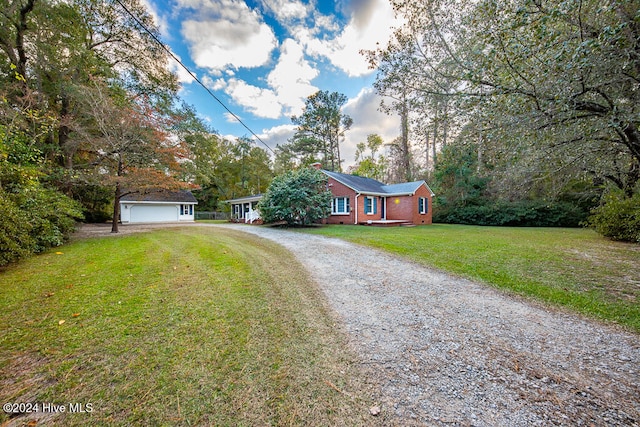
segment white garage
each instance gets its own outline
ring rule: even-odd
[[[179,221],[179,216],[178,214],[179,210],[175,205],[152,204],[133,204],[129,209],[130,218],[129,221],[133,223],[150,222]]]
[[[120,219],[123,224],[132,223],[182,222],[185,221],[194,221],[195,216],[194,212],[197,201],[190,191],[182,190],[184,191],[164,191],[138,192],[129,194],[122,197],[120,201]]]

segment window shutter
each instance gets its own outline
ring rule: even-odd
[[[428,198],[424,198],[424,204],[425,210],[424,208],[425,213],[428,213],[429,211],[429,200]]]
[[[377,197],[374,197],[373,200],[373,214],[377,214]]]

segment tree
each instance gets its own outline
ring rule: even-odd
[[[303,112],[301,116],[292,116],[292,122],[298,127],[290,142],[290,150],[303,158],[310,159],[319,159],[327,169],[337,171],[341,170],[340,142],[344,137],[345,132],[350,129],[353,121],[349,116],[342,113],[341,108],[347,101],[347,96],[336,92],[319,91],[307,98]]]
[[[219,201],[265,192],[273,177],[269,155],[265,150],[255,145],[254,141],[246,137],[238,138],[232,141],[221,137],[201,121],[193,108],[187,105],[183,105],[173,122],[172,133],[184,141],[186,146],[189,150],[189,157],[182,162],[182,171],[181,180],[199,185],[200,189],[194,191],[194,195],[198,200],[199,208],[203,210],[216,210],[220,208]]]
[[[20,109],[16,109],[10,105],[5,97],[0,97],[0,163],[0,266],[45,249],[63,244],[73,230],[76,221],[83,218],[79,204],[47,185],[46,176],[41,168],[46,162],[46,157],[39,145],[55,125],[55,120],[35,110],[30,111],[30,118],[26,118]],[[29,96],[22,100],[28,105]]]
[[[171,126],[164,121],[168,120],[150,105],[139,102],[135,103],[126,96],[109,95],[110,88],[97,81],[92,88],[85,88],[82,98],[85,106],[85,112],[81,122],[76,124],[72,140],[87,162],[76,166],[85,180],[97,182],[112,189],[113,199],[112,232],[118,233],[119,204],[122,197],[133,192],[142,192],[159,189],[174,190],[189,186],[178,179],[181,166],[179,160],[188,158],[188,151],[181,141],[175,142],[167,131]]]
[[[357,166],[352,172],[353,174],[378,180],[380,181],[385,180],[387,171],[387,159],[382,155],[378,155],[378,151],[382,148],[384,142],[380,136],[376,134],[371,134],[367,136],[367,143],[361,142],[357,144],[356,157]],[[369,156],[365,155],[366,149],[370,152]]]
[[[166,67],[168,56],[151,36],[158,33],[152,17],[138,0],[122,0],[122,2],[153,34],[146,33],[122,7],[108,0],[76,0],[72,2],[46,2],[35,0],[0,0],[4,12],[0,16],[0,57],[4,73],[11,79],[13,72],[8,69],[13,66],[23,80],[11,93],[10,102],[25,96],[28,88],[35,89],[38,94],[39,108],[58,118],[58,129],[50,134],[47,143],[47,149],[64,168],[71,168],[74,160],[74,144],[68,144],[71,131],[70,122],[78,111],[78,100],[73,96],[79,86],[91,85],[91,78],[106,78],[115,80],[133,96],[144,96],[148,102],[166,103],[174,98],[178,88],[176,77]]]
[[[594,0],[543,1],[537,0],[481,0],[477,2],[465,2],[461,0],[429,0],[420,2],[394,0],[394,8],[406,20],[387,47],[368,54],[379,71],[377,86],[381,93],[407,94],[412,115],[427,117],[429,101],[434,105],[431,136],[443,138],[447,126],[441,126],[443,117],[456,126],[446,140],[475,145],[478,174],[490,171],[495,178],[491,184],[506,183],[502,190],[527,197],[539,191],[542,183],[553,183],[544,192],[557,193],[558,177],[562,177],[565,185],[590,178],[595,186],[607,180],[628,198],[637,193],[640,180],[640,124],[637,107],[640,103],[640,56],[638,50],[640,27],[637,20],[638,0],[622,0],[604,3]],[[454,134],[466,129],[464,142]]]
[[[273,179],[265,195],[259,203],[258,207],[265,222],[273,222],[284,221],[288,225],[310,225],[330,215],[332,194],[327,188],[327,177],[320,171],[312,168],[304,167],[297,170],[288,172]]]

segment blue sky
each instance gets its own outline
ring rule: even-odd
[[[377,43],[385,47],[396,23],[392,9],[387,0],[144,0],[161,30],[162,39],[193,73],[257,134],[271,147],[286,142],[294,130],[290,117],[301,113],[305,98],[319,90],[338,91],[350,98],[343,111],[355,120],[341,148],[346,167],[354,162],[355,143],[366,140],[368,133],[379,133],[388,143],[399,134],[398,117],[391,117],[377,111],[380,100],[371,87],[376,73],[368,68],[365,57],[357,53],[362,49],[374,49]],[[181,97],[195,108],[206,121],[223,136],[231,137],[248,136],[248,131],[227,114],[225,110],[177,64],[171,64],[182,84]]]

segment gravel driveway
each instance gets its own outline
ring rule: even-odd
[[[317,282],[332,308],[336,311],[355,353],[359,356],[363,368],[380,387],[382,414],[387,425],[529,426],[533,425],[636,426],[640,424],[640,337],[570,314],[512,297],[486,286],[444,274],[382,252],[335,239],[269,228],[237,225],[223,225],[275,241],[293,252]]]

